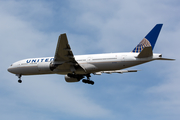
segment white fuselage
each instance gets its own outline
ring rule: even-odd
[[[144,58],[137,58],[137,57],[139,53],[111,53],[107,54],[100,54],[84,55],[80,55],[74,56],[77,62],[85,71],[86,72],[78,70],[74,71],[78,74],[82,74],[93,73],[101,71],[103,71],[118,70],[130,67],[137,65],[154,60],[161,58],[161,54],[153,54],[153,56],[152,57]],[[42,58],[31,58],[18,61],[12,64],[8,69],[8,71],[15,74],[25,75],[29,75],[48,74],[67,74],[73,72],[69,69],[64,68],[51,71],[50,68],[50,64],[53,62],[54,58],[52,57],[44,57]]]

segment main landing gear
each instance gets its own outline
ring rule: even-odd
[[[82,82],[85,83],[89,84],[94,85],[94,81],[90,80],[90,76],[91,77],[89,73],[87,76],[86,74],[87,79],[83,79]]]
[[[19,79],[18,82],[18,83],[22,83],[21,76],[23,75],[19,74],[17,75]]]

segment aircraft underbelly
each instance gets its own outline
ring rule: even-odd
[[[45,74],[51,74],[52,73],[49,68],[50,67],[47,67],[43,65],[44,66],[37,64],[30,64],[28,65],[24,65],[16,66],[14,69],[14,74],[29,75]]]
[[[32,74],[38,74],[39,73],[37,65],[33,64],[35,65],[28,66],[30,65],[22,65],[14,68],[14,72],[15,74],[28,75],[32,75],[30,74],[34,75]]]
[[[114,70],[118,70],[130,67],[141,64],[149,61],[121,61],[119,62],[111,62],[97,63],[93,63],[84,65],[87,72],[92,72],[105,71]]]
[[[82,65],[84,69],[88,72],[95,72],[104,70],[119,69],[119,63],[115,62],[104,62],[102,63],[92,63],[84,64]]]

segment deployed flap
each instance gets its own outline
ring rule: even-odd
[[[152,49],[151,45],[150,47],[146,47],[141,51],[137,57],[138,58],[144,58],[149,57],[153,55]]]
[[[103,73],[109,74],[114,73],[123,73],[132,72],[136,72],[140,70],[115,70],[113,71],[102,71],[94,73],[96,75],[101,75]]]

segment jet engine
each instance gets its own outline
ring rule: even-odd
[[[69,75],[65,75],[65,78],[66,82],[79,82],[78,78],[72,77],[67,76]]]
[[[72,74],[70,73],[66,75],[65,74],[65,78],[66,82],[79,82],[83,77],[84,79],[84,75],[78,74]]]

